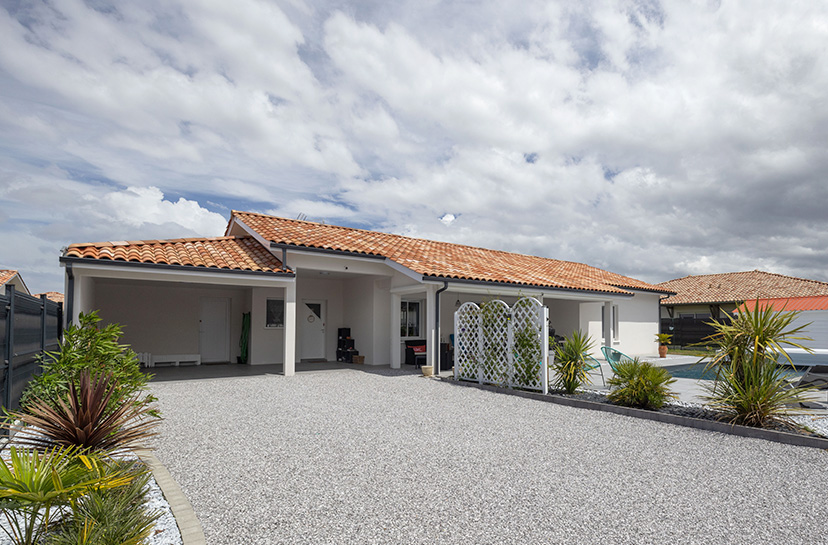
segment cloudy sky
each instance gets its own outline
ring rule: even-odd
[[[60,249],[73,242],[222,235],[231,209],[261,212],[514,251],[583,262],[654,283],[690,274],[758,269],[828,281],[828,4],[823,2],[609,1],[513,2],[340,0],[144,0],[140,2],[2,0],[0,12],[0,268],[18,268],[33,292],[63,289]]]

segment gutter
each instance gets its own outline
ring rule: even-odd
[[[89,264],[120,267],[145,268],[180,271],[195,272],[202,272],[241,275],[252,275],[261,276],[291,278],[295,277],[295,272],[281,272],[227,269],[210,267],[186,265],[162,264],[116,260],[91,258],[61,257],[60,262],[66,264],[68,273],[71,269],[71,264],[75,263],[80,264]],[[73,277],[70,274],[70,283]],[[69,306],[71,309],[71,302]]]
[[[67,260],[71,258],[61,257],[59,261],[65,263],[66,272],[68,280],[68,285],[67,289],[68,293],[65,294],[66,307],[65,312],[65,318],[64,320],[67,326],[71,325],[73,320],[74,296],[74,290],[75,278],[73,273],[72,262]]]
[[[443,281],[443,286],[435,292],[435,311],[436,315],[435,320],[435,331],[436,339],[433,349],[436,350],[435,367],[434,365],[435,374],[439,375],[440,369],[440,339],[440,294],[448,289],[448,281]]]
[[[283,257],[286,250],[302,251],[307,252],[329,254],[333,254],[352,257],[381,260],[386,260],[385,256],[373,254],[328,248],[322,248],[274,242],[270,242],[270,247],[283,250]]]
[[[569,292],[587,294],[602,294],[614,297],[620,297],[631,298],[635,295],[631,293],[619,293],[606,291],[559,287],[553,286],[545,286],[520,283],[469,279],[449,278],[435,276],[423,275],[421,279],[425,282],[441,281],[462,284],[479,285],[483,285],[495,287],[503,287],[533,290]]]

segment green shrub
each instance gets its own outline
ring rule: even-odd
[[[586,357],[592,349],[594,344],[591,338],[578,330],[573,332],[562,344],[555,347],[555,360],[552,367],[556,374],[556,379],[552,387],[562,389],[568,394],[574,393],[577,388],[590,381],[587,369]]]
[[[46,545],[138,545],[145,542],[151,533],[160,513],[146,508],[146,495],[150,475],[146,466],[140,463],[121,462],[115,466],[131,477],[129,484],[120,488],[109,490],[92,490],[75,502],[72,513],[61,521],[55,532],[51,533],[45,541]]]
[[[772,427],[779,423],[790,423],[788,416],[798,411],[788,407],[808,400],[812,387],[792,387],[785,377],[785,372],[776,364],[781,358],[791,364],[791,360],[783,346],[811,350],[797,342],[811,340],[807,337],[799,335],[808,324],[798,327],[791,326],[798,313],[792,312],[774,311],[770,306],[760,307],[757,300],[755,311],[741,305],[731,321],[711,321],[716,333],[705,339],[718,347],[718,351],[707,365],[707,369],[715,369],[716,377],[707,388],[706,403],[713,409],[722,413],[723,418],[732,423],[758,427]]]
[[[624,360],[615,366],[615,375],[607,381],[610,387],[608,397],[611,402],[621,405],[632,407],[648,409],[660,409],[668,399],[678,397],[668,388],[675,380],[666,369],[655,366],[636,357],[632,360]]]
[[[42,373],[34,377],[22,394],[20,405],[24,412],[37,398],[57,408],[57,400],[65,398],[69,391],[69,383],[78,385],[81,373],[86,370],[93,375],[112,374],[118,387],[109,401],[107,413],[113,411],[127,399],[145,405],[155,401],[154,397],[146,392],[149,375],[141,372],[135,353],[126,346],[117,343],[123,332],[118,324],[110,324],[98,330],[100,319],[94,310],[88,314],[80,314],[78,325],[73,324],[66,329],[59,351],[49,353],[40,360],[43,366]]]

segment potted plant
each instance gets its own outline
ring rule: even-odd
[[[423,365],[421,368],[422,374],[427,377],[433,376],[433,372],[434,370],[433,366],[427,365]]]
[[[665,358],[668,351],[668,345],[672,338],[672,334],[659,333],[655,335],[658,343],[659,343],[658,352],[660,358]]]

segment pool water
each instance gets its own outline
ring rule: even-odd
[[[705,372],[705,364],[692,364],[669,366],[664,367],[674,378],[687,378],[697,380],[713,380],[716,374],[715,370],[711,369]],[[797,380],[803,376],[805,372],[804,367],[799,366],[795,369],[788,367],[783,368],[789,376],[789,380]]]

